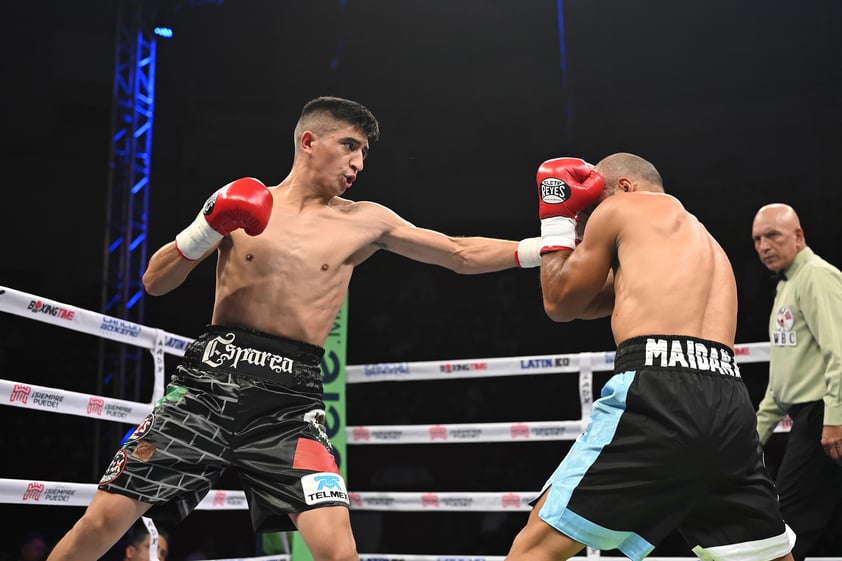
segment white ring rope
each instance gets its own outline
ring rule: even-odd
[[[139,423],[151,409],[152,405],[162,396],[165,386],[164,353],[182,356],[191,339],[172,334],[159,329],[143,326],[114,317],[86,310],[9,288],[0,285],[0,310],[12,314],[123,343],[148,349],[152,353],[154,365],[154,377],[153,394],[149,403],[140,403],[17,382],[0,379],[0,394],[3,404],[47,411],[121,422]]]
[[[532,508],[526,502],[535,495],[535,491],[517,492],[349,492],[351,507],[356,510],[425,511],[499,512],[528,511]],[[0,503],[21,504],[34,504],[48,506],[87,506],[96,491],[96,484],[89,484],[0,478]],[[245,494],[238,490],[212,490],[197,506],[197,510],[248,510]]]
[[[441,380],[463,378],[477,378],[518,375],[552,374],[567,372],[580,372],[588,365],[592,371],[611,371],[614,366],[614,351],[567,354],[459,360],[404,362],[346,366],[346,383],[357,383],[395,381]],[[769,362],[769,342],[741,344],[735,345],[735,358],[738,363]]]
[[[495,442],[574,440],[584,429],[593,401],[593,372],[613,370],[614,352],[586,352],[571,354],[357,365],[346,365],[346,384],[566,373],[578,373],[582,418],[573,420],[549,421],[419,425],[347,426],[347,445],[381,444]],[[164,354],[182,356],[191,339],[9,288],[0,285],[0,311],[148,349],[154,357],[154,390],[150,403],[135,402],[0,379],[0,403],[55,413],[70,414],[118,422],[139,423],[163,394],[165,383]],[[527,512],[532,508],[527,504],[536,491],[476,492],[353,492],[349,493],[352,509],[382,511],[490,511]],[[94,484],[0,478],[0,503],[87,507],[97,488]],[[248,509],[244,493],[236,490],[211,490],[198,506],[197,510],[244,510]],[[361,561],[502,561],[505,556],[388,555],[361,555]],[[750,343],[734,346],[737,363],[769,362],[769,343]],[[250,561],[290,561],[288,554],[244,558]],[[785,418],[775,430],[782,433],[789,430],[789,419]],[[686,561],[686,557],[665,558],[660,561]],[[594,559],[590,550],[587,557],[574,557],[573,560]],[[842,558],[821,558],[825,561],[842,561]],[[235,558],[216,561],[240,561]]]
[[[579,373],[580,401],[583,418],[564,421],[434,425],[346,426],[347,444],[390,444],[512,441],[523,440],[573,440],[583,428],[592,404],[592,372],[613,370],[614,352],[585,352],[587,353],[457,360],[354,365],[346,366],[346,383],[404,381],[566,373]],[[149,403],[139,403],[0,379],[0,396],[4,404],[57,413],[70,414],[120,422],[139,423],[164,391],[166,385],[163,353],[181,356],[192,339],[8,288],[0,285],[0,311],[148,349],[155,359],[153,396]],[[737,362],[768,362],[769,343],[736,344],[735,353]],[[788,423],[782,422],[775,431],[789,431]]]

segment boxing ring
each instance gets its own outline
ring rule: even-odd
[[[573,440],[584,430],[593,403],[594,373],[613,370],[614,351],[551,355],[359,365],[346,366],[346,383],[399,382],[533,375],[577,376],[581,416],[577,419],[553,421],[452,424],[351,426],[346,427],[347,446],[517,442],[524,446],[531,442]],[[105,421],[139,424],[165,390],[166,382],[166,355],[181,356],[191,339],[159,329],[137,324],[0,285],[0,311],[148,350],[152,356],[154,388],[149,402],[134,402],[33,384],[23,381],[0,379],[0,400],[4,405]],[[350,489],[351,510],[444,512],[449,511],[527,513],[532,509],[527,503],[539,489],[505,490],[497,492],[356,492]],[[0,503],[24,505],[85,507],[93,497],[97,484],[89,483],[4,478],[0,472]],[[362,561],[501,561],[505,555],[450,555],[444,554],[359,554]],[[243,491],[215,489],[198,505],[197,510],[222,511],[248,509]],[[737,344],[735,351],[737,363],[769,362],[768,343]],[[272,555],[249,558],[266,561],[290,561],[290,555]],[[600,558],[600,551],[588,549],[579,559]],[[788,419],[784,419],[775,432],[788,432]],[[689,557],[664,557],[652,559],[693,559]],[[822,557],[826,561],[842,561],[838,558]]]

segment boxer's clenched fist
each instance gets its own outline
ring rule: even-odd
[[[271,193],[263,183],[253,178],[240,178],[217,190],[206,202],[202,210],[193,223],[176,236],[176,246],[181,255],[190,260],[198,259],[214,246],[225,236],[237,229],[243,228],[248,235],[254,236],[260,234],[268,223],[272,208],[273,200]]]
[[[603,178],[592,165],[578,158],[556,158],[543,162],[536,173],[536,181],[538,185],[539,215],[541,222],[541,254],[565,249],[572,250],[576,245],[577,213],[590,207],[602,193],[604,186]]]

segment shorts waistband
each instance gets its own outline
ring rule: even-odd
[[[625,340],[618,346],[615,356],[615,372],[642,369],[682,369],[714,373],[741,379],[739,368],[735,361],[733,349],[718,342],[688,336],[672,335],[649,335],[635,337]]]
[[[278,336],[244,328],[215,325],[207,325],[201,335],[187,346],[184,356],[185,362],[205,370],[220,370],[278,382],[286,374],[300,375],[314,372],[320,376],[319,365],[325,351],[322,347]]]

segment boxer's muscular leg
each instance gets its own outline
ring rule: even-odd
[[[290,515],[299,532],[315,561],[358,561],[359,557],[353,535],[348,508],[340,506],[319,508]]]
[[[63,538],[54,547],[49,557],[49,561],[95,561],[107,553],[111,546],[118,541],[141,516],[150,509],[151,505],[118,494],[97,490],[92,500],[83,515]]]
[[[531,511],[526,525],[515,538],[505,561],[563,561],[570,558],[584,549],[584,545],[571,539],[546,523],[538,515],[547,497],[546,491]]]

